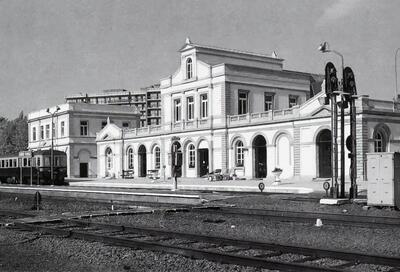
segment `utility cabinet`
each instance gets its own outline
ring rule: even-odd
[[[377,153],[367,153],[367,190],[368,188],[367,201],[368,205],[375,206],[395,206],[400,207],[400,153],[396,152],[379,152]]]

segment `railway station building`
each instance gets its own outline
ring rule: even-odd
[[[66,152],[67,156],[67,176],[71,178],[78,177],[97,177],[97,157],[96,134],[99,131],[109,123],[113,123],[123,128],[134,128],[139,127],[140,118],[140,114],[132,112],[132,108],[127,106],[101,105],[82,103],[67,103],[45,109],[42,109],[28,114],[28,122],[29,140],[28,149],[35,151],[50,149],[52,140],[55,150]]]
[[[275,53],[271,56],[194,44],[188,40],[180,50],[180,65],[174,73],[160,81],[162,113],[161,125],[132,129],[124,129],[114,124],[108,125],[96,135],[97,149],[98,177],[111,176],[121,177],[123,170],[132,169],[135,176],[142,177],[146,176],[149,170],[157,172],[159,176],[171,177],[173,152],[181,152],[183,160],[181,175],[185,177],[200,177],[217,169],[223,172],[234,172],[238,177],[249,178],[264,178],[272,176],[271,171],[276,167],[283,169],[282,178],[329,178],[331,174],[331,144],[330,105],[324,105],[323,81],[322,76],[313,74],[282,69],[284,60],[277,57]],[[358,180],[365,180],[365,161],[367,152],[400,151],[399,104],[389,101],[382,101],[361,97],[357,102],[357,172]],[[345,132],[346,138],[350,133],[348,112],[345,119],[346,128]],[[346,151],[346,175],[348,176],[350,164]]]

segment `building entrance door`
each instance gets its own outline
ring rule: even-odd
[[[198,149],[199,163],[199,176],[201,177],[209,173],[209,156],[208,149]]]
[[[332,176],[331,155],[331,147],[332,143],[331,138],[331,131],[327,129],[321,131],[317,137],[318,161],[318,177],[323,178],[327,178]]]
[[[87,178],[88,176],[88,163],[80,163],[80,177],[83,178]]]
[[[138,172],[138,176],[141,177],[146,177],[147,167],[147,160],[146,147],[143,145],[141,145],[138,150],[138,165],[139,167]]]
[[[266,145],[266,141],[264,137],[260,135],[259,135],[253,140],[254,166],[254,177],[257,178],[265,178],[267,175],[267,160]]]

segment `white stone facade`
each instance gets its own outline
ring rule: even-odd
[[[81,103],[70,103],[59,105],[59,109],[54,115],[53,121],[54,125],[54,138],[53,136],[54,149],[67,152],[67,173],[68,177],[96,177],[98,172],[97,165],[97,158],[96,133],[106,125],[107,120],[120,126],[128,126],[132,128],[138,127],[139,115],[132,112],[131,107],[103,105],[96,105]],[[29,144],[28,148],[32,150],[51,149],[51,143],[52,120],[51,114],[44,109],[38,111],[32,112],[28,115]],[[56,110],[56,106],[48,109],[53,114]]]
[[[321,84],[321,76],[298,72],[284,70],[282,59],[262,55],[198,45],[187,43],[181,50],[181,65],[173,75],[161,80],[160,84],[162,104],[162,125],[136,129],[123,129],[115,125],[109,125],[97,134],[98,176],[121,176],[124,169],[134,169],[134,176],[146,176],[148,170],[158,170],[161,177],[170,177],[172,173],[172,152],[174,144],[178,145],[183,157],[182,177],[199,177],[216,169],[233,172],[239,177],[252,178],[272,177],[271,171],[276,167],[284,169],[281,178],[325,178],[331,176],[330,106],[320,104],[322,93],[316,94]],[[365,180],[365,153],[376,151],[400,151],[399,105],[389,102],[360,98],[357,102],[357,172],[358,180]],[[345,172],[348,176],[349,162],[346,150]],[[349,135],[349,121],[347,112],[345,136]]]

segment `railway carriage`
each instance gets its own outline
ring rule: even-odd
[[[17,154],[0,156],[0,183],[17,183],[30,184],[32,179],[32,184],[43,184],[41,185],[53,184],[51,180],[51,150],[43,150],[34,152],[22,151]],[[66,165],[67,161],[66,153],[58,150],[53,151],[54,162],[53,167],[54,175],[54,185],[64,185],[67,171]]]

